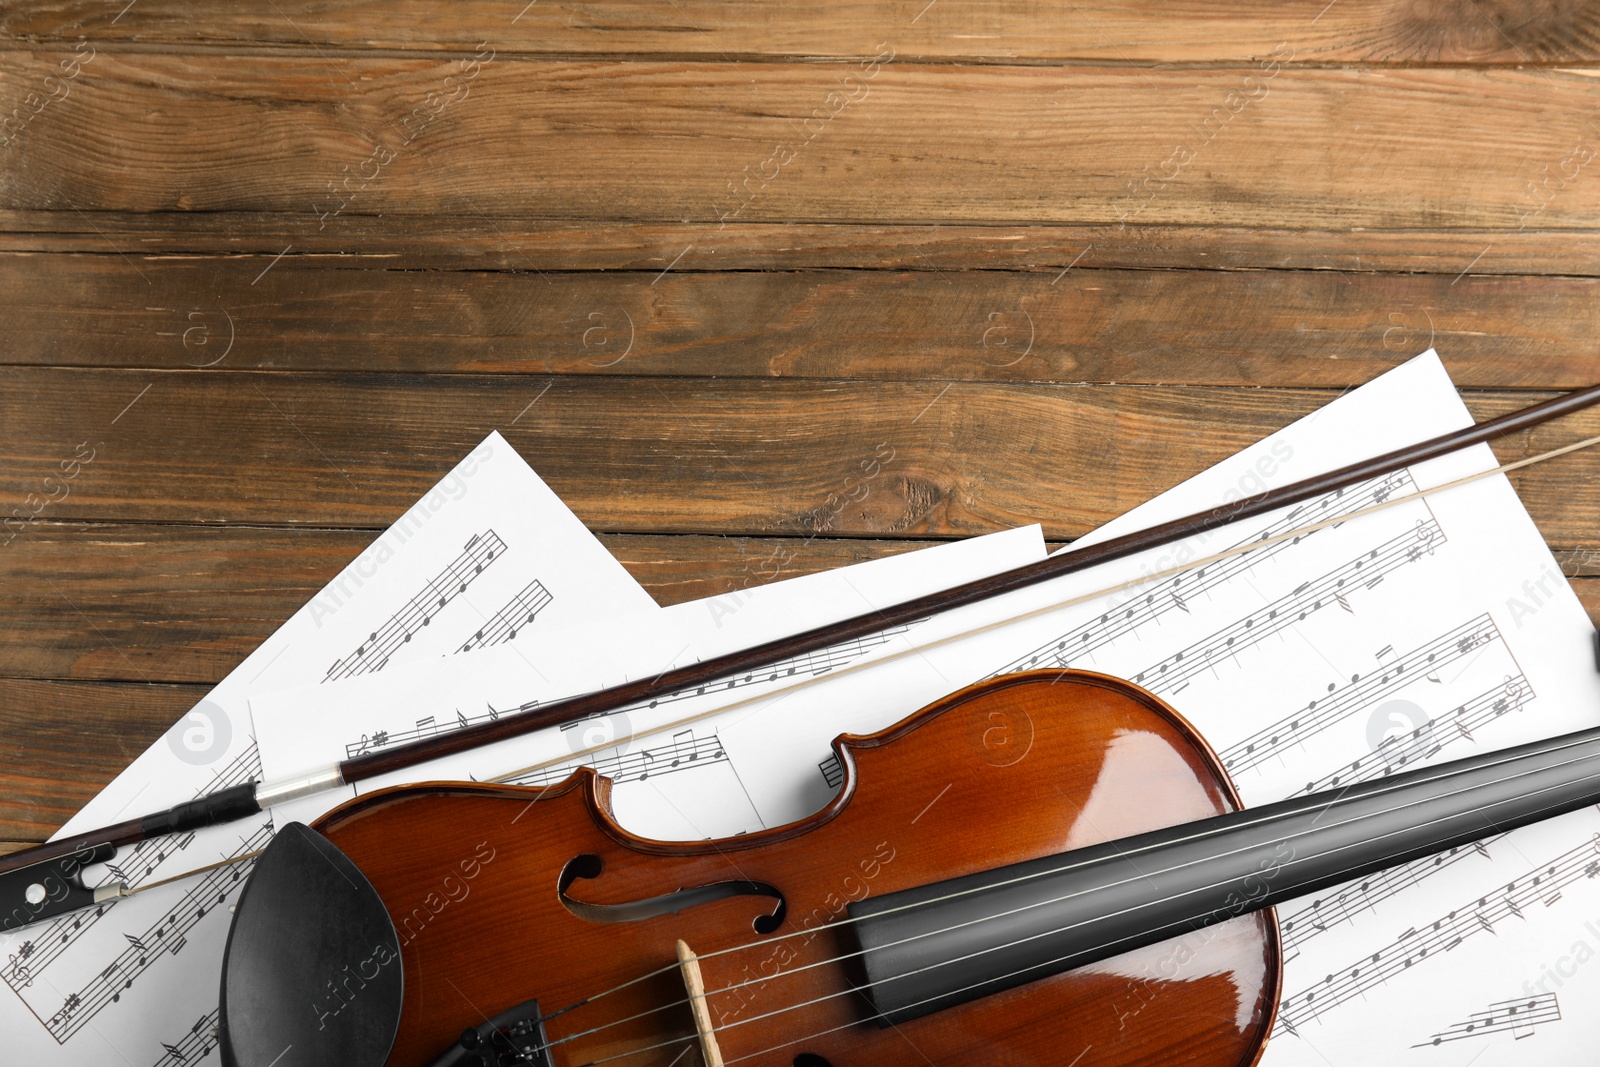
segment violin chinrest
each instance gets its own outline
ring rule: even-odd
[[[342,852],[320,834],[297,822],[282,826],[261,856],[236,906],[224,955],[219,1018],[220,1053],[224,1067],[290,1067],[336,1063],[349,1067],[380,1067],[387,1059],[399,1025],[404,990],[399,941],[390,915],[370,882]]]

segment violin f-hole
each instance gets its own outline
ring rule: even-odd
[[[735,896],[765,896],[777,902],[771,912],[757,917],[753,923],[756,933],[772,934],[782,925],[786,912],[786,901],[781,891],[768,883],[746,880],[729,880],[676,890],[649,898],[617,904],[596,904],[577,900],[568,894],[569,889],[578,879],[596,879],[602,874],[603,864],[598,855],[579,854],[564,865],[558,880],[558,896],[563,906],[576,917],[595,923],[615,923],[643,921]]]

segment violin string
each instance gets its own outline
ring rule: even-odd
[[[1136,586],[1208,567],[1212,564],[1370,514],[1444,492],[1498,474],[1502,474],[1599,444],[1600,434],[1567,445],[1382,502],[1339,517],[1312,523],[1271,537],[1258,539],[1202,558],[989,623],[982,626],[839,668],[824,674],[656,726],[644,728],[594,746],[528,766],[489,780],[500,784],[613,748],[620,744],[672,730],[758,702],[773,700],[804,688],[1008,626]],[[677,967],[674,963],[551,1013],[547,1019],[587,1004]],[[709,954],[705,958],[757,945],[769,945],[778,938]],[[819,931],[835,924],[827,924],[813,929]]]
[[[847,1023],[801,1037],[724,1062],[732,1063],[762,1055],[792,1045],[801,1043],[857,1025],[887,1017],[895,1012],[906,1011],[948,997],[953,996],[1035,971],[1066,963],[1082,952],[1058,957],[1052,960],[1030,965],[993,978],[988,978],[914,1002],[889,1012],[880,1012],[853,1020]],[[809,1006],[852,993],[860,993],[865,997],[872,986],[857,986],[851,985],[842,990],[808,1001],[792,1005],[726,1026],[713,1028],[713,1032],[725,1031],[753,1022]],[[1002,950],[1023,943],[1034,938],[1025,938],[983,950],[955,960],[942,961],[904,974],[892,976],[886,982],[952,964],[985,952]],[[594,1061],[583,1066],[590,1067],[594,1064],[602,1063],[674,1044],[680,1038]],[[1085,951],[1093,951],[1097,949],[1112,948],[1135,939],[1141,935],[1134,935],[1109,945],[1095,946]],[[1181,920],[1170,925],[1168,929],[1175,931],[1181,930],[1184,924]],[[1057,931],[1050,931],[1033,937],[1045,936],[1073,928],[1069,926]],[[1163,903],[1174,898],[1165,898],[1165,900],[1148,902],[1147,906]],[[1229,883],[1222,882],[1208,888],[1218,888]],[[1585,781],[1600,775],[1586,776]],[[1559,803],[1550,808],[1560,807]],[[1542,811],[1551,809],[1537,809]],[[707,997],[713,994],[707,993]]]
[[[785,697],[800,690],[949,645],[1138,586],[1185,573],[1372,514],[1449,491],[1498,474],[1502,474],[1599,444],[1598,435],[1549,451],[1386,500],[1349,513],[1237,545],[1214,554],[1100,588],[919,644],[881,654],[804,679],[677,719],[633,731],[605,742],[547,759],[487,780],[503,784],[557,766],[565,765],[633,741],[682,728],[736,709]],[[633,705],[631,711],[649,707],[648,703]],[[752,677],[761,671],[749,672]]]
[[[592,1067],[652,1051],[666,1049],[680,1043],[688,1042],[691,1046],[699,1041],[698,1033],[673,1038],[640,1048],[583,1062],[575,1067]],[[527,1049],[527,1053],[537,1053],[550,1045]],[[817,1035],[811,1035],[799,1040],[808,1040]]]
[[[1168,904],[1183,897],[1224,887],[1232,883],[1236,879],[1227,879],[1222,881],[1188,890],[1112,912],[1097,915],[1089,919],[1063,926],[974,951],[952,959],[943,960],[908,971],[890,976],[870,986],[850,986],[843,990],[837,991],[812,1000],[792,1005],[720,1027],[712,1028],[717,1031],[730,1030],[762,1019],[771,1017],[855,992],[865,993],[868,989],[937,969],[942,967],[955,965],[993,952],[1006,950],[1039,939],[1067,932],[1092,922],[1127,914],[1147,908]],[[1121,946],[1137,940],[1147,935],[1147,930],[1106,943],[1093,945],[1040,963],[1034,963],[999,976],[988,978],[914,1002],[895,1011],[903,1011],[965,992],[1033,972],[1044,970],[1062,965],[1071,966],[1070,961],[1080,956],[1109,949],[1117,949]],[[1437,822],[1445,821],[1449,816],[1404,828],[1379,836],[1378,840],[1411,830],[1432,825]],[[1178,931],[1188,925],[1188,921],[1179,918],[1157,932]],[[1369,844],[1372,839],[1365,841],[1355,842],[1329,850],[1323,854],[1330,854],[1347,849]],[[1565,787],[1575,783],[1564,783],[1535,791],[1532,795],[1537,795]],[[1561,801],[1546,807],[1533,810],[1535,815],[1561,807]],[[946,929],[952,930],[962,928],[985,920],[979,919],[962,923]],[[1600,779],[1600,770],[1578,780],[1584,782]],[[1159,873],[1170,873],[1199,863],[1192,863],[1178,866]],[[1078,893],[1040,903],[1049,904],[1083,894]],[[1291,858],[1285,861],[1282,866],[1287,867],[1299,861]],[[933,931],[928,934],[916,936],[933,936],[946,931]],[[1343,824],[1332,824],[1331,828],[1360,820],[1348,820]],[[1138,879],[1130,879],[1115,885],[1127,884]],[[917,939],[909,937],[900,943]],[[1282,839],[1291,842],[1294,837]],[[852,955],[864,955],[864,951]],[[879,947],[884,948],[891,946],[887,944]],[[1240,916],[1252,912],[1241,912]],[[1014,911],[1028,910],[1025,908]],[[1310,836],[1308,834],[1296,836]],[[1258,911],[1262,909],[1252,909]]]
[[[1037,908],[1061,903],[1092,892],[1103,892],[1161,875],[1173,873],[1209,862],[1248,852],[1260,848],[1263,842],[1169,867],[1153,872],[1142,872],[1136,877],[1066,894],[915,935],[898,940],[819,960],[792,969],[707,991],[704,995],[707,999],[715,995],[787,977],[819,967],[835,964],[866,955],[871,952],[899,946],[918,940],[956,931],[985,922],[1001,919]],[[1182,893],[1146,902],[1120,911],[1097,915],[1093,918],[979,950],[957,958],[944,960],[890,977],[879,984],[910,977],[945,966],[949,966],[996,951],[1002,951],[1033,940],[1067,932],[1087,923],[1121,915],[1143,908],[1166,904],[1185,896],[1224,887],[1233,880],[1226,880],[1206,886],[1198,887]],[[1015,878],[885,910],[872,918],[879,918],[883,916],[975,893],[985,892],[1032,879],[1066,871],[1093,861],[1080,861],[1066,866]],[[1510,783],[1531,775],[1556,770],[1593,759],[1593,754],[1586,754],[1572,759],[1515,773],[1488,783],[1467,786],[1429,799],[1444,800],[1485,787]],[[642,1012],[552,1041],[540,1047],[537,1051],[553,1047],[678,1006],[690,1003],[691,997],[657,1006]],[[735,1023],[712,1028],[717,1031],[728,1030],[856,992],[865,992],[865,987],[853,986],[807,1001],[789,1005]],[[976,987],[1063,962],[1085,952],[1111,947],[1122,942],[1117,942],[1110,946],[1099,945],[1043,963],[1033,965],[993,979],[988,979],[930,999],[953,995]],[[1292,842],[1301,838],[1396,812],[1412,805],[1407,803],[1373,815],[1359,815],[1312,830],[1282,838],[1282,842]],[[1406,832],[1428,827],[1457,816],[1445,816],[1440,818],[1402,828],[1379,836],[1324,851],[1321,855],[1328,855]],[[701,960],[751,947],[768,947],[781,938],[772,938],[698,956]],[[1200,834],[1152,846],[1123,854],[1130,856],[1146,851],[1163,849],[1195,840],[1208,835]],[[1571,742],[1546,750],[1547,754],[1559,753],[1582,745],[1594,745],[1594,739],[1580,742]],[[862,918],[850,918],[799,933],[815,933],[829,928],[862,921]],[[1483,764],[1482,769],[1491,769],[1512,762],[1516,756]],[[1526,795],[1535,796],[1568,786],[1574,783],[1562,783]],[[666,1046],[658,1045],[637,1049],[621,1055],[631,1055]],[[1448,772],[1420,782],[1434,781],[1451,776]],[[1600,776],[1600,771],[1579,780],[1588,781]],[[658,970],[655,974],[674,969],[674,965]],[[1541,808],[1534,811],[1536,815],[1550,808]],[[1291,859],[1282,865],[1288,866],[1297,861]],[[915,1007],[927,1001],[921,1001],[906,1007]],[[1181,921],[1172,926],[1183,926]],[[1250,826],[1249,822],[1239,826]],[[783,937],[797,936],[792,934]]]
[[[798,1044],[860,1024],[886,1018],[897,1013],[907,1011],[944,999],[1010,979],[1020,977],[1034,971],[1038,971],[1064,964],[1071,966],[1068,962],[1078,955],[1082,955],[1081,951],[1077,953],[1072,953],[1044,962],[1034,964],[1008,972],[1002,975],[985,979],[951,990],[940,993],[887,1012],[880,1012],[851,1021],[845,1024],[809,1034],[798,1038],[792,1039],[770,1047],[732,1059],[723,1061],[726,1065],[762,1055],[787,1047]],[[1121,945],[1138,939],[1143,934],[1136,934],[1113,942],[1107,945],[1095,946],[1083,951],[1093,951],[1106,948],[1115,948]],[[813,1003],[833,997],[847,995],[852,992],[859,992],[865,996],[870,987],[851,986],[847,989],[809,1003]],[[1175,933],[1181,931],[1185,924],[1181,919],[1164,928],[1162,932],[1172,931]],[[755,1020],[751,1019],[723,1027],[712,1028],[714,1032],[733,1028]],[[1009,948],[1028,939],[1022,939],[1015,942],[995,947],[999,949]],[[1562,804],[1558,803],[1547,808],[1537,809],[1541,812],[1559,808]],[[1600,771],[1596,774],[1585,776],[1584,781],[1600,777]],[[905,975],[892,976],[886,981],[920,972],[913,971]],[[920,969],[928,970],[945,964],[939,963]],[[1217,888],[1228,883],[1224,882],[1211,887]],[[1158,904],[1166,901],[1153,901],[1148,904]],[[809,1005],[803,1004],[793,1007],[803,1007]],[[780,1010],[769,1014],[781,1014]],[[992,951],[996,949],[985,949],[984,952]],[[1600,843],[1597,843],[1597,849],[1600,849]],[[1047,974],[1039,977],[1047,977]]]
[[[1041,878],[1064,874],[1099,861],[1091,859],[1075,859],[1057,866],[966,889],[952,891],[942,895],[884,909],[871,917],[879,918],[976,894],[1005,888]],[[1277,816],[1270,813],[1257,814],[1249,809],[1239,809],[1251,814],[1224,827],[1205,828],[1184,836],[1131,849],[1118,849],[1121,857],[1131,859],[1147,853],[1194,843],[1219,834],[1253,828],[1273,821]],[[846,917],[831,922],[781,935],[700,954],[696,958],[704,960],[756,948],[768,948],[781,941],[814,934],[864,921],[864,917]],[[1417,785],[1431,784],[1461,772],[1445,769],[1425,767],[1411,783],[1377,782],[1368,797],[1379,797]],[[710,990],[705,995],[709,997],[851,958],[866,953],[850,953],[774,974]],[[691,1002],[688,997],[565,1037],[563,1041],[571,1040]],[[613,992],[676,969],[680,966],[674,962],[608,991]],[[1544,750],[1544,754],[1553,755],[1595,742],[1581,739],[1564,742]],[[1070,894],[986,918],[1002,918],[1029,908],[1057,903],[1072,898]],[[1508,756],[1483,763],[1479,770],[1489,770],[1511,763],[1518,757]],[[546,1020],[599,999],[597,995],[545,1016]],[[1591,757],[1581,756],[1544,769],[1558,769]],[[934,936],[971,924],[959,924],[944,930],[931,931],[920,936]],[[878,947],[894,947],[916,937]],[[1458,795],[1459,791],[1443,794],[1439,800]],[[1513,779],[1515,775],[1489,784],[1502,784]]]

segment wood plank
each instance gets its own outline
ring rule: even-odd
[[[41,523],[8,546],[0,571],[14,600],[0,639],[0,675],[18,677],[216,683],[374,539],[371,531],[295,531],[131,525],[68,525]]]
[[[1600,630],[1600,580],[1589,578],[1572,580],[1572,584],[1592,623]]]
[[[777,270],[836,268],[931,271],[981,268],[1059,271],[1073,264],[1081,268],[1367,271],[1482,275],[1525,274],[1600,275],[1600,246],[1587,229],[1553,229],[1533,220],[1525,230],[1288,228],[1264,225],[1177,225],[1062,223],[972,224],[755,222],[689,223],[607,219],[604,225],[555,219],[341,215],[309,228],[301,217],[268,212],[100,212],[88,213],[0,209],[0,252],[95,253],[128,257],[142,268],[145,254],[262,256],[239,264],[253,279],[275,257],[319,256],[325,266],[429,270],[471,269],[525,271],[630,270],[634,271]]]
[[[653,273],[647,272],[529,273],[347,269],[317,257],[234,259],[0,254],[0,318],[9,323],[0,363],[69,366],[225,366],[236,369],[523,373],[530,369],[566,374],[1158,383],[1343,387],[1359,384],[1431,345],[1439,349],[1462,387],[1575,388],[1599,382],[1600,282],[1593,278],[1345,274],[1325,271],[1137,271],[1076,268],[1068,273],[855,271]]]
[[[329,63],[257,56],[106,54],[82,64],[66,95],[30,118],[0,158],[0,207],[70,211],[276,211],[298,215],[308,233],[337,213],[675,221],[1069,222],[1348,228],[1546,227],[1592,229],[1600,212],[1600,182],[1581,180],[1596,157],[1592,117],[1600,100],[1600,81],[1585,71],[1435,68],[1395,70],[1282,68],[1266,82],[1251,68],[1155,71],[1097,68],[973,67],[883,62],[867,77],[858,64],[772,62],[755,75],[729,63],[575,62],[504,57],[478,67],[469,85],[453,60],[342,58]],[[0,100],[26,100],[55,68],[55,57],[13,51],[0,57]],[[413,118],[427,100],[439,117]]]
[[[0,677],[216,683],[373,540],[373,531],[42,522],[0,555],[0,585],[7,589],[9,608],[0,635]],[[928,540],[612,534],[601,540],[659,603],[671,604],[749,589],[774,581],[926,547]],[[1595,617],[1600,619],[1600,548],[1563,551],[1558,558]]]
[[[216,683],[373,541],[374,531],[39,522],[0,554],[0,583],[9,591],[6,624],[0,628],[0,676],[165,682]],[[655,599],[665,605],[715,595],[925,546],[929,542],[823,538],[770,538],[605,534],[603,542]]]
[[[1333,399],[1331,391],[1245,388],[795,380],[398,375],[25,368],[7,370],[0,405],[10,458],[0,515],[20,507],[52,519],[378,527],[389,523],[496,427],[592,529],[606,532],[958,536],[1039,521],[1052,538],[1073,538]],[[1545,535],[1557,549],[1591,546],[1600,521],[1600,454],[1593,450],[1513,476]],[[1502,444],[1501,454],[1514,457],[1600,431],[1600,411],[1592,410]],[[1480,419],[1528,404],[1545,393],[1470,393],[1468,405]]]
[[[33,843],[44,839],[127,766],[204,694],[201,686],[45,681],[0,678],[0,841]]]
[[[268,10],[216,0],[144,0],[131,10],[79,0],[46,0],[4,10],[0,37],[49,45],[84,37],[152,46],[267,45],[296,52],[330,48],[458,51],[488,39],[505,52],[614,54],[669,53],[734,57],[852,55],[886,37],[904,54],[965,60],[1029,58],[1168,63],[1250,59],[1288,41],[1307,61],[1383,63],[1545,63],[1593,60],[1600,52],[1600,10],[1593,2],[1528,4],[1504,0],[1424,5],[1393,0],[1296,0],[1275,4],[1156,5],[1138,0],[1089,0],[1060,7],[1007,0],[974,4],[862,0],[784,4],[780,17],[753,17],[749,8],[716,0],[678,0],[668,5],[611,0],[550,0],[528,5],[470,0],[444,8],[418,0],[273,3]]]

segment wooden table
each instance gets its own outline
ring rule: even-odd
[[[32,0],[0,10],[0,514],[26,517],[0,533],[0,850],[42,839],[156,737],[490,430],[499,429],[661,602],[673,602],[1025,522],[1064,542],[1434,344],[1480,418],[1599,379],[1600,4],[1351,0],[1215,5],[1216,14],[1129,0],[731,4],[713,0],[423,3]],[[1591,610],[1600,613],[1600,457],[1588,454],[1518,474],[1516,485]],[[1506,458],[1600,431],[1599,412],[1503,443]],[[887,444],[894,456],[859,499],[836,504],[861,462]]]

